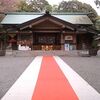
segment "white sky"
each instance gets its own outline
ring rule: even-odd
[[[77,0],[88,4],[90,4],[97,12],[99,16],[100,14],[100,6],[98,9],[96,6],[94,2],[96,0]],[[71,1],[69,0],[47,0],[51,5],[56,4],[57,5],[62,1]]]

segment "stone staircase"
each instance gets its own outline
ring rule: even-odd
[[[19,50],[21,51],[17,50],[6,50],[6,56],[10,56],[19,57],[29,57],[42,56],[66,56],[70,57],[73,56],[71,57],[83,56],[79,53],[81,52],[81,53],[84,51],[80,50],[73,50],[69,51],[59,50],[55,50],[47,51],[37,50],[27,51],[23,51]],[[98,56],[100,56],[100,49],[98,52]]]
[[[12,50],[8,51],[7,49],[6,54],[6,55],[10,56],[21,57],[28,57],[41,56],[78,56],[78,52],[77,54],[78,51],[76,50],[70,51],[58,50],[46,51],[38,50],[28,51],[24,51]]]

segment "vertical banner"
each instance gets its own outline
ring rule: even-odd
[[[65,51],[69,51],[70,49],[69,50],[70,45],[66,43],[65,42],[64,48],[65,46]]]

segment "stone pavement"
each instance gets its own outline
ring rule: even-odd
[[[100,55],[99,57],[93,56],[95,57],[61,57],[71,68],[72,66],[73,71],[74,70],[85,80],[94,88],[100,93]]]
[[[0,55],[0,98],[4,95],[13,84],[17,79],[23,72],[31,62],[33,59],[33,57],[13,57],[9,56],[1,57]]]
[[[0,98],[4,95],[17,79],[27,67],[31,62],[34,58],[35,57],[18,57],[7,56],[3,57],[0,57]],[[73,57],[61,56],[62,59],[68,64],[80,75],[92,86],[100,93],[100,71],[99,73],[100,69],[100,57]]]

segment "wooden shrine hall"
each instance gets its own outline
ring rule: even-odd
[[[87,15],[88,14],[78,13],[51,13],[51,14],[48,12],[42,13],[24,12],[13,12],[11,13],[6,13],[4,18],[1,23],[6,31],[6,33],[8,37],[6,41],[7,43],[7,48],[10,48],[14,50],[53,50],[80,50],[84,48],[88,49],[91,45],[93,38],[93,37],[95,33],[88,27],[91,27],[93,24]],[[3,32],[2,34],[4,34]]]

